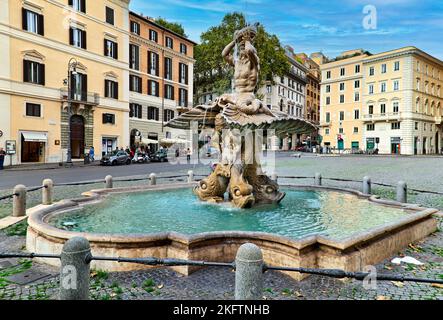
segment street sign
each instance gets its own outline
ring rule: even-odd
[[[6,141],[6,153],[9,155],[15,155],[16,153],[16,141],[14,140],[10,140]]]

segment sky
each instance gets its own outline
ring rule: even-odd
[[[243,12],[250,23],[259,22],[264,25],[267,31],[277,35],[283,45],[290,45],[298,52],[322,52],[331,59],[344,51],[363,48],[374,54],[410,45],[415,46],[442,60],[443,60],[443,0],[282,0],[275,1],[267,0],[211,0],[207,1],[189,0],[131,0],[130,10],[155,18],[160,16],[170,21],[181,23],[190,39],[198,43],[200,39],[200,34],[215,25],[219,24],[226,13],[236,11]],[[376,20],[370,18],[374,17],[376,12]]]

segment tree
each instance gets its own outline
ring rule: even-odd
[[[154,21],[158,24],[180,35],[184,37],[188,37],[187,36],[183,27],[181,24],[173,22],[170,22],[161,17],[159,17]]]
[[[231,80],[233,76],[233,70],[224,61],[221,54],[226,45],[232,41],[235,31],[246,27],[246,17],[241,13],[235,12],[225,15],[220,25],[212,27],[201,35],[201,43],[195,47],[194,56],[196,60],[195,69],[195,84],[199,92],[210,91],[219,94],[227,92],[231,87]],[[261,69],[257,89],[262,87],[267,80],[273,82],[274,76],[282,76],[290,71],[290,65],[284,49],[276,35],[269,34],[262,25],[258,25],[257,34],[255,40],[255,44],[260,60]]]

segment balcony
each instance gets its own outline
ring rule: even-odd
[[[363,121],[366,122],[374,122],[387,121],[385,122],[394,121],[399,121],[401,118],[401,113],[396,112],[392,112],[392,113],[369,114],[367,114],[363,115]]]
[[[319,126],[322,127],[330,127],[331,125],[331,123],[329,122],[320,122]]]
[[[97,93],[93,93],[84,91],[80,92],[73,92],[70,99],[68,99],[68,89],[66,88],[61,88],[60,90],[61,98],[64,102],[68,102],[70,101],[74,103],[77,103],[87,105],[93,105],[91,106],[99,105],[100,101],[100,95]]]
[[[439,116],[435,117],[435,124],[440,125],[443,123],[443,116]]]

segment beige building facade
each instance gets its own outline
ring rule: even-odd
[[[97,159],[106,151],[104,141],[112,141],[112,147],[122,146],[129,143],[129,89],[128,53],[126,49],[129,45],[129,0],[26,0],[22,1],[6,0],[0,2],[0,50],[2,54],[0,61],[0,108],[2,116],[0,120],[0,129],[3,133],[0,139],[0,146],[7,146],[11,154],[4,164],[43,163],[66,161],[68,145],[68,138],[71,143],[72,157],[82,159],[85,152],[93,145]],[[68,95],[67,83],[71,84],[71,94]],[[73,104],[69,115],[68,101]]]
[[[332,149],[371,152],[377,151],[381,154],[395,154],[410,155],[437,154],[442,152],[442,108],[443,62],[415,47],[407,47],[372,55],[362,52],[351,51],[343,54],[345,58],[322,65],[322,86],[321,123],[323,139],[323,145]],[[346,78],[349,71],[352,78]]]

